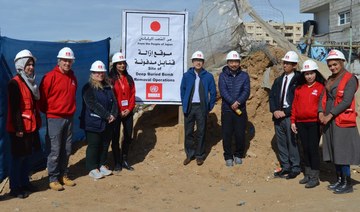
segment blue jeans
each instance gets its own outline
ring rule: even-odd
[[[12,156],[11,160],[10,175],[10,189],[13,190],[21,190],[21,187],[26,186],[30,183],[29,180],[29,173],[30,169],[29,158],[28,156],[16,157],[18,156]]]
[[[50,152],[47,159],[47,166],[49,178],[49,181],[52,182],[58,181],[59,177],[66,176],[68,172],[68,163],[72,148],[72,137],[73,118],[47,118],[47,131],[46,142],[50,148]]]

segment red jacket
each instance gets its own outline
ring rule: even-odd
[[[349,107],[344,111],[337,116],[335,118],[335,122],[338,127],[344,127],[342,128],[349,127],[355,127],[357,126],[356,121],[357,113],[355,107],[355,97],[354,97]],[[346,71],[340,82],[337,88],[337,91],[334,103],[334,106],[336,106],[343,100],[343,96],[346,85],[348,82],[353,76],[354,75]],[[327,95],[323,95],[322,102],[322,106],[325,112],[327,97]]]
[[[20,94],[19,92],[20,98],[19,105],[11,105],[9,100],[8,106],[8,110],[6,128],[7,132],[13,132],[22,131],[26,133],[30,133],[40,128],[41,122],[40,114],[35,101],[30,90],[27,86],[25,82],[17,75],[12,79],[16,81],[19,88]],[[21,115],[21,120],[18,127],[15,126],[14,114],[13,107],[19,107]],[[16,129],[20,127],[21,129]],[[20,118],[20,113],[19,116]]]
[[[44,76],[40,85],[40,91],[41,97],[40,102],[40,110],[46,114],[48,118],[54,118],[71,117],[75,113],[76,107],[76,98],[77,80],[72,70],[65,74],[61,72],[57,65],[55,68]]]
[[[117,100],[119,108],[119,111],[125,111],[123,110],[128,109],[131,111],[134,109],[135,105],[135,84],[134,84],[131,86],[130,86],[126,77],[122,75],[119,78],[113,81],[114,85],[114,90],[115,96]]]
[[[317,122],[318,120],[318,105],[320,98],[320,96],[323,91],[324,87],[325,86],[318,82],[316,82],[310,87],[306,84],[303,85],[295,90],[295,94],[293,103],[292,104],[291,118],[291,123],[302,122]]]

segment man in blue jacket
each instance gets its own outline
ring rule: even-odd
[[[191,57],[193,65],[183,76],[181,83],[180,92],[184,116],[185,141],[184,144],[186,154],[186,158],[183,163],[185,165],[189,164],[195,157],[196,159],[197,165],[201,166],[204,162],[205,156],[205,140],[207,117],[208,113],[213,109],[216,99],[216,87],[213,75],[203,68],[204,62],[204,54],[200,51],[196,51]],[[197,135],[194,134],[194,128],[196,122]]]
[[[218,82],[220,94],[222,98],[222,112],[221,117],[222,131],[224,155],[226,166],[230,167],[234,164],[242,164],[242,157],[244,156],[245,146],[245,133],[247,121],[246,101],[248,100],[250,93],[250,81],[248,73],[240,69],[240,56],[238,52],[234,51],[230,51],[227,55],[226,60],[227,60],[227,64],[222,70],[219,77],[219,82]],[[235,151],[232,151],[232,140],[233,134],[235,137]]]

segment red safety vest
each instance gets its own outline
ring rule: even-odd
[[[357,113],[355,107],[355,98],[353,98],[350,106],[344,111],[337,116],[335,118],[335,122],[337,126],[345,128],[348,127],[356,127],[356,121]],[[334,104],[334,106],[337,106],[343,99],[344,92],[345,88],[346,85],[353,75],[346,71],[338,86]],[[327,96],[328,95],[324,94],[322,100],[322,105],[325,112],[327,97]]]
[[[31,92],[24,82],[22,81],[18,75],[13,78],[18,84],[21,95],[21,100],[19,105],[23,122],[24,128],[24,132],[27,133],[33,132],[38,128],[40,128],[41,122],[39,111],[34,100]],[[16,132],[13,125],[12,115],[12,107],[11,109],[9,102],[8,104],[8,111],[6,128],[8,132]]]

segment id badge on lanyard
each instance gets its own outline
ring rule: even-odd
[[[125,87],[122,81],[122,79],[121,81],[119,77],[119,82],[122,90],[122,94],[125,95],[124,88],[125,90]],[[128,100],[121,100],[121,106],[128,106],[129,102],[128,104]]]

